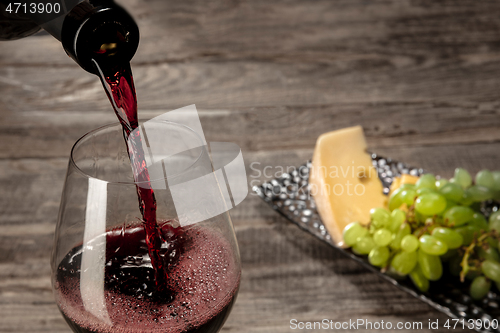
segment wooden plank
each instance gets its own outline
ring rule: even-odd
[[[0,332],[68,332],[70,331],[59,312],[55,304],[51,287],[50,272],[50,266],[45,255],[43,259],[35,258],[37,256],[25,258],[21,261],[6,263],[0,261],[0,312],[2,315],[0,322]]]
[[[377,1],[367,2],[362,0],[336,1],[321,0],[307,3],[297,0],[276,0],[271,2],[263,0],[243,1],[231,1],[217,0],[208,2],[198,1],[187,4],[172,0],[122,0],[118,3],[125,7],[135,18],[141,30],[141,44],[135,59],[138,65],[192,61],[196,59],[251,59],[292,62],[340,62],[356,57],[360,66],[391,66],[397,69],[418,64],[431,67],[444,62],[461,61],[468,58],[475,61],[486,59],[497,52],[500,5],[494,1],[480,2],[469,0],[440,2],[428,1]],[[74,67],[71,60],[65,55],[59,43],[51,37],[45,35],[12,42],[0,52],[0,65],[61,66]]]
[[[359,124],[364,128],[370,148],[375,151],[387,148],[431,147],[436,146],[455,146],[484,143],[492,143],[500,141],[500,115],[497,109],[497,103],[469,103],[431,103],[359,104],[289,107],[238,108],[232,111],[225,109],[210,109],[198,108],[201,121],[208,141],[234,142],[240,146],[244,152],[273,151],[313,149],[318,135],[332,130]],[[0,141],[8,143],[0,146],[0,158],[42,158],[67,157],[74,142],[81,136],[89,131],[117,120],[107,104],[108,109],[101,111],[91,111],[83,113],[71,111],[27,111],[6,113],[3,118],[5,122],[0,122]],[[172,109],[141,110],[141,116],[148,119]],[[226,126],[229,121],[232,125]]]
[[[300,1],[240,2],[236,5],[220,1],[196,4],[190,7],[171,1],[128,1],[123,2],[138,18],[139,24],[145,28],[134,68],[142,108],[173,108],[195,103],[204,108],[224,107],[230,109],[237,107],[279,105],[297,105],[314,106],[334,103],[427,102],[446,101],[451,103],[478,101],[490,102],[496,100],[500,58],[496,52],[499,5],[492,2],[478,4],[470,1],[432,5],[422,1],[417,3],[394,1],[368,3],[317,1],[306,5]],[[0,88],[4,92],[0,99],[1,107],[17,112],[21,110],[75,110],[82,111],[105,110],[109,108],[96,78],[79,70],[49,35],[5,43],[0,54]]]
[[[287,332],[291,331],[290,320],[295,318],[299,321],[320,321],[326,318],[338,322],[361,319],[379,322],[382,317],[385,322],[391,322],[395,326],[397,322],[421,322],[425,325],[429,319],[443,321],[447,318],[440,313],[430,310],[428,306],[402,293],[394,288],[386,288],[379,284],[378,278],[374,275],[367,275],[355,270],[350,273],[346,272],[344,264],[333,260],[334,264],[328,268],[321,264],[313,262],[306,264],[261,268],[257,269],[249,268],[245,269],[247,280],[247,288],[243,284],[235,307],[225,327],[229,331],[260,332]],[[342,264],[343,272],[335,271],[337,264]],[[317,330],[303,330],[309,332],[317,332]],[[361,330],[368,332],[376,332],[373,330]],[[358,299],[356,295],[364,295]],[[442,326],[439,331],[444,332]]]
[[[364,103],[367,107],[373,103],[447,103],[494,102],[497,94],[497,78],[500,73],[500,57],[483,61],[467,63],[454,62],[434,67],[413,66],[396,69],[391,66],[359,66],[355,60],[346,60],[347,64],[295,63],[282,63],[247,61],[196,61],[185,63],[150,65],[134,67],[134,72],[140,106],[145,109],[171,109],[193,104],[206,109],[223,108],[229,110],[242,107],[275,106],[318,106],[329,104]],[[96,76],[74,69],[48,67],[40,69],[39,74],[35,76],[32,67],[0,66],[0,89],[4,92],[0,97],[0,105],[12,112],[38,110],[47,111],[60,110],[90,111],[110,109]]]

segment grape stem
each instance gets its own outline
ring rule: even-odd
[[[436,223],[433,217],[432,222],[426,222],[424,226],[419,232],[416,237],[419,238],[428,232],[429,228],[435,225]]]
[[[485,232],[478,237],[477,233],[474,233],[473,240],[469,246],[465,247],[465,251],[460,265],[461,265],[462,269],[460,273],[460,281],[464,282],[467,274],[471,271],[478,271],[482,261],[480,259],[476,260],[472,260],[475,265],[471,266],[469,261],[471,256],[474,252],[476,246],[484,247],[486,250],[489,245],[487,241],[487,237],[495,237],[498,241],[499,236],[495,229],[489,232]]]
[[[461,264],[462,269],[460,273],[460,281],[463,283],[465,281],[465,277],[468,273],[470,269],[469,262],[469,258],[473,251],[474,251],[474,247],[476,246],[476,240],[474,235],[474,239],[470,245],[465,248],[465,252],[462,259]]]

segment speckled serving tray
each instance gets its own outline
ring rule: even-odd
[[[388,282],[428,304],[453,318],[464,319],[466,327],[469,319],[480,319],[484,321],[488,320],[494,324],[493,319],[500,320],[500,294],[492,290],[482,301],[473,301],[468,294],[468,283],[461,284],[457,278],[450,276],[444,276],[438,281],[432,282],[428,292],[422,293],[416,288],[408,278],[400,279],[382,272],[377,268],[369,264],[366,256],[358,256],[348,249],[342,249],[335,245],[322,222],[316,208],[314,200],[308,191],[308,182],[311,163],[307,162],[290,173],[285,173],[280,177],[253,187],[253,191],[257,194],[276,211],[305,231],[310,233],[360,264],[367,269],[377,274]],[[424,173],[422,169],[409,167],[403,163],[372,154],[372,162],[384,187],[384,193],[389,193],[389,189],[394,177],[406,173],[418,176]],[[474,329],[479,332],[500,332],[500,322],[495,328],[479,327],[475,326]]]

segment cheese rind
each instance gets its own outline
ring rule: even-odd
[[[314,197],[318,211],[324,224],[335,243],[339,246],[344,246],[342,234],[345,226],[352,222],[357,221],[364,225],[368,224],[370,220],[370,210],[373,208],[386,206],[387,196],[383,194],[383,187],[376,170],[373,166],[370,155],[366,151],[366,141],[361,127],[357,126],[327,133],[320,136],[317,141],[313,157],[311,173],[309,181],[310,185],[310,192]]]

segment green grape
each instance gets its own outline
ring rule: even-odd
[[[496,282],[500,282],[500,263],[490,260],[486,260],[484,261],[483,261],[481,266],[483,272],[485,276]]]
[[[437,189],[436,188],[436,184],[435,186],[436,180],[433,174],[425,174],[421,176],[420,176],[418,180],[415,185],[417,189],[425,188],[429,188],[433,190]]]
[[[463,245],[467,246],[471,244],[474,238],[474,236],[479,234],[480,233],[480,229],[478,227],[470,225],[465,225],[467,226],[462,226],[454,229],[455,231],[461,235],[462,235],[463,241]]]
[[[442,195],[434,193],[427,193],[419,196],[415,202],[415,208],[420,214],[431,216],[443,212],[446,207],[446,199]]]
[[[412,189],[404,189],[401,193],[401,198],[403,202],[404,203],[405,203],[409,206],[413,205],[414,203],[414,201],[417,195],[417,191],[416,191]]]
[[[390,195],[388,203],[389,210],[392,211],[395,209],[399,208],[403,203],[402,197],[401,193],[405,190],[401,187],[397,189]]]
[[[499,220],[500,222],[500,210],[494,212],[490,215],[489,220],[490,223],[495,220]]]
[[[442,214],[443,214],[451,208],[458,205],[457,204],[455,201],[454,201],[447,199],[446,200],[447,204],[445,209]]]
[[[492,237],[488,237],[487,239],[486,237],[486,242],[488,242],[488,245],[494,248],[494,249],[498,249],[498,240],[496,238]]]
[[[478,247],[477,249],[477,253],[480,259],[490,260],[498,262],[500,262],[500,255],[498,251],[494,248],[490,246],[485,249],[482,247]]]
[[[498,232],[500,232],[500,211],[495,211],[497,212],[492,213],[489,218],[489,229],[491,230],[495,230]]]
[[[371,265],[379,267],[384,267],[389,259],[390,253],[389,249],[385,246],[377,246],[370,251],[368,258]]]
[[[492,173],[488,170],[481,170],[476,174],[475,179],[475,184],[478,185],[483,186],[490,189],[494,189],[494,178]]]
[[[494,230],[498,232],[500,232],[500,221],[498,220],[494,220],[494,221],[489,223],[489,230]]]
[[[482,230],[488,231],[489,230],[489,226],[487,221],[483,214],[479,213],[474,213],[471,220],[468,223],[468,225],[475,226],[481,229]]]
[[[447,245],[448,249],[455,249],[459,248],[462,244],[463,243],[463,239],[462,235],[451,229],[442,227],[437,227],[432,231],[431,235],[445,243]]]
[[[424,276],[428,279],[432,281],[438,280],[442,275],[443,270],[441,261],[439,256],[430,255],[419,249],[417,252],[418,263],[421,269]]]
[[[464,191],[461,186],[455,183],[448,183],[439,189],[439,193],[441,193],[445,198],[456,202],[461,201],[462,197],[463,197]]]
[[[376,245],[371,236],[365,236],[358,238],[356,243],[352,247],[353,252],[354,252],[359,255],[364,255],[369,254],[369,253]]]
[[[494,185],[491,187],[496,191],[500,191],[500,171],[496,171],[492,172],[492,173]]]
[[[381,246],[386,246],[390,244],[388,243],[391,243],[393,236],[392,232],[389,230],[384,228],[376,231],[373,235],[373,239],[376,245]]]
[[[428,235],[424,235],[420,237],[419,242],[420,250],[430,255],[438,256],[443,254],[447,252],[448,248],[448,247],[445,242],[444,242],[433,236]]]
[[[453,276],[460,276],[462,269],[461,264],[462,258],[459,256],[455,256],[450,259],[448,264],[448,268],[450,272]]]
[[[422,196],[424,194],[433,193],[437,193],[437,191],[433,189],[429,188],[424,188],[426,187],[422,188],[421,188],[416,191],[417,196]]]
[[[393,258],[391,262],[391,266],[400,274],[403,275],[407,275],[413,270],[417,263],[417,253],[415,252],[407,252],[403,251],[396,254]]]
[[[465,189],[466,188],[472,185],[472,179],[468,171],[462,168],[458,168],[456,169],[455,170],[454,176],[451,181],[457,183]]]
[[[445,212],[443,216],[444,220],[447,225],[452,225],[456,227],[463,225],[471,220],[472,220],[474,212],[471,208],[467,207],[459,206],[454,206]]]
[[[394,209],[391,214],[391,221],[389,226],[389,230],[394,233],[396,233],[399,229],[401,225],[405,222],[406,218],[406,213],[403,211],[399,209]]]
[[[497,249],[498,249],[499,244],[497,239],[493,237],[487,237],[486,240],[489,246],[494,248]]]
[[[418,263],[412,271],[411,271],[409,275],[411,279],[414,284],[420,291],[425,292],[429,289],[429,281],[424,275],[421,269],[419,264]]]
[[[447,179],[443,178],[439,179],[437,179],[435,184],[436,188],[436,189],[440,190],[443,186],[449,183],[449,181]]]
[[[387,274],[396,280],[401,280],[399,281],[406,280],[406,276],[403,276],[390,265],[386,266],[388,267],[386,271],[387,271]]]
[[[479,202],[489,200],[493,198],[493,194],[491,190],[486,187],[478,185],[473,185],[465,190],[464,197],[473,202]]]
[[[372,225],[374,225],[376,229],[381,228],[388,226],[390,222],[390,212],[384,208],[375,208],[370,210]]]
[[[486,278],[483,276],[477,276],[472,282],[470,288],[470,296],[475,300],[480,300],[484,298],[487,294],[489,291],[491,287],[491,281]]]
[[[358,238],[364,237],[368,234],[368,230],[364,227],[358,222],[354,222],[349,224],[345,227],[343,231],[343,235],[344,243],[348,246],[350,247],[356,244]]]
[[[404,251],[409,252],[413,252],[417,250],[419,246],[419,241],[417,237],[413,235],[408,235],[404,236],[401,242],[401,249]]]
[[[473,198],[471,196],[470,192],[464,191],[464,194],[462,198],[459,202],[462,206],[469,206],[473,204],[474,202]]]
[[[394,250],[399,250],[401,247],[401,242],[403,238],[411,233],[411,229],[409,225],[407,223],[403,223],[400,227],[398,231],[393,235],[393,239],[391,243],[390,242],[390,247]]]
[[[489,230],[495,230],[498,232],[500,232],[500,211],[497,211],[490,215],[490,220],[488,224],[489,228]]]

